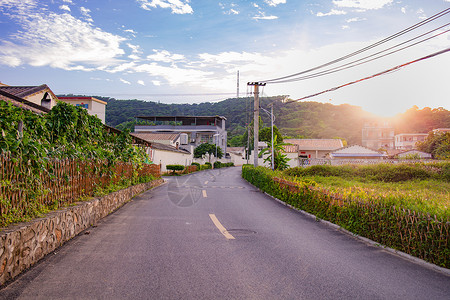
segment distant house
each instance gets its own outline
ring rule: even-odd
[[[358,145],[354,145],[350,146],[341,148],[329,153],[329,157],[334,160],[347,160],[351,159],[368,160],[377,160],[386,158],[387,156],[386,154]]]
[[[436,134],[437,133],[443,133],[450,132],[450,128],[437,128],[436,130],[435,128],[432,132]]]
[[[424,133],[401,133],[403,134],[399,134],[395,135],[395,149],[407,150],[416,148],[416,143],[424,141],[427,138],[428,134]]]
[[[157,125],[136,125],[134,129],[135,133],[181,133],[180,140],[180,148],[191,150],[190,149],[194,148],[203,143],[209,143],[217,145],[226,153],[227,151],[227,132],[225,129],[226,118],[222,116],[138,116],[137,118],[143,119],[154,123]]]
[[[51,109],[52,107],[56,105],[58,99],[48,86],[45,84],[38,86],[11,86],[4,84],[0,84],[0,91],[2,91],[38,105],[43,107],[47,109]]]
[[[342,140],[338,139],[284,139],[284,143],[293,145],[284,146],[286,153],[298,153],[298,157],[302,159],[310,159],[325,158],[327,154],[335,150],[343,147]]]
[[[245,147],[227,147],[227,156],[229,156],[230,160],[230,162],[232,162],[237,166],[247,163],[247,160],[245,154]]]
[[[432,157],[433,156],[429,153],[424,152],[416,150],[412,149],[414,150],[409,150],[401,152],[396,155],[396,158],[404,159],[409,158],[414,158],[416,157],[422,159],[431,159]]]
[[[190,165],[193,161],[193,154],[186,150],[167,144],[159,143],[152,140],[147,140],[145,134],[136,135],[136,133],[132,133],[132,137],[148,142],[151,146],[147,150],[147,154],[150,161],[156,164],[161,164],[161,172],[167,171],[166,165],[178,164],[185,166]]]
[[[68,103],[72,105],[81,107],[87,109],[87,112],[91,115],[97,116],[102,122],[104,125],[105,123],[106,109],[106,105],[107,103],[101,100],[97,99],[93,97],[75,97],[77,96],[71,97],[65,97],[60,96],[62,97],[58,97],[58,99],[64,102]]]
[[[365,120],[364,125],[362,129],[362,146],[367,147],[373,149],[378,149],[382,148],[387,149],[394,149],[394,129],[391,125],[389,121],[383,120],[367,119],[369,120]]]

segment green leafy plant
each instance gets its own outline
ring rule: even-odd
[[[172,171],[171,174],[174,175],[176,174],[176,171],[181,171],[185,169],[186,168],[182,165],[166,165],[166,169]]]
[[[283,146],[288,144],[286,144],[281,142],[278,142],[278,139],[276,135],[274,137],[273,149],[274,147],[274,164],[273,168],[276,170],[283,170],[289,168],[288,161],[290,160],[285,153]],[[264,160],[265,163],[269,162],[272,168],[272,150],[270,147],[262,150],[260,152],[258,156],[261,157],[266,154],[268,155]]]

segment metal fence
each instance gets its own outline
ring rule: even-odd
[[[299,166],[306,167],[316,165],[331,165],[335,166],[351,164],[358,165],[374,165],[382,163],[387,164],[412,163],[422,163],[435,162],[438,160],[424,159],[419,160],[393,159],[382,159],[384,160],[376,159],[334,159],[318,158],[316,159],[299,159]]]
[[[106,162],[101,162],[73,160],[57,160],[48,162],[46,166],[35,172],[36,168],[31,168],[25,163],[16,162],[6,155],[0,155],[0,217],[12,211],[25,211],[30,208],[30,203],[46,205],[51,205],[57,203],[61,205],[69,204],[83,197],[88,197],[93,196],[95,189],[104,188],[111,184],[116,184],[124,180],[142,177],[147,175],[151,175],[155,177],[160,177],[160,165],[154,165],[144,164],[142,167],[138,168],[129,163],[117,163],[112,166],[107,166]]]

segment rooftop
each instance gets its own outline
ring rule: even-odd
[[[298,146],[298,150],[335,150],[343,147],[343,145],[342,140],[338,139],[284,139],[284,143],[296,145]]]
[[[132,133],[132,135],[143,139],[149,141],[175,141],[180,135],[180,133],[152,133],[138,132],[134,132],[136,133]]]
[[[23,98],[41,91],[46,90],[50,90],[48,86],[45,84],[43,84],[39,86],[10,86],[4,85],[0,86],[0,90],[4,91],[10,94],[14,95],[18,97]]]
[[[137,116],[136,118],[157,122],[158,121],[163,121],[182,122],[182,125],[214,125],[218,121],[226,120],[225,116],[221,116],[215,115],[217,116]]]
[[[49,112],[49,109],[21,98],[16,96],[12,94],[10,94],[4,91],[0,88],[0,100],[11,103],[13,105],[20,108],[31,111],[38,114],[45,113]]]
[[[58,97],[58,99],[63,100],[69,101],[72,100],[83,100],[87,101],[90,100],[103,104],[107,105],[107,102],[103,101],[93,97],[85,96],[73,96],[75,97],[67,96],[60,96],[62,97]]]

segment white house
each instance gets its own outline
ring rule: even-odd
[[[82,97],[71,96],[67,97],[58,97],[59,100],[68,103],[72,105],[81,107],[86,109],[89,114],[95,116],[96,116],[101,120],[104,125],[105,123],[106,111],[106,107],[107,103],[101,100],[97,99],[93,97]]]

